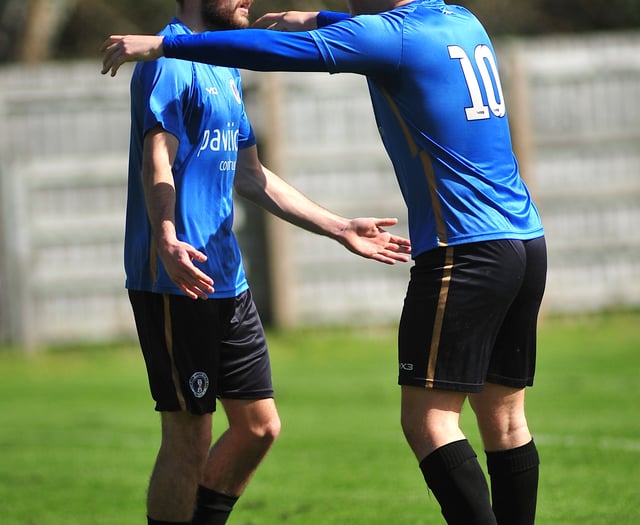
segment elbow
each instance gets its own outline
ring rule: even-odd
[[[254,202],[258,202],[263,194],[264,195],[266,187],[266,182],[264,174],[260,169],[243,169],[237,171],[234,180],[234,189],[237,194],[245,198]]]
[[[236,177],[234,184],[234,191],[239,195],[244,198],[251,200],[252,196],[251,185],[250,183],[249,185],[245,179]]]

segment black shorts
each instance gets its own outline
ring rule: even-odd
[[[517,388],[532,386],[535,371],[537,318],[545,287],[547,262],[544,236],[530,241],[504,240],[483,242],[435,249],[418,256],[413,267],[399,327],[399,384],[404,385],[473,393],[481,391],[486,382]]]
[[[249,290],[235,298],[223,299],[193,300],[185,296],[167,295],[137,291],[128,291],[135,318],[139,339],[146,364],[151,392],[158,411],[187,411],[197,415],[216,411],[216,397],[236,399],[261,399],[273,397],[270,360],[263,328]]]

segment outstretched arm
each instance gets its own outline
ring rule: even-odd
[[[397,72],[402,53],[402,32],[386,31],[387,20],[382,17],[355,17],[311,31],[287,32],[253,29],[212,31],[189,35],[169,35],[162,37],[131,35],[112,35],[103,45],[103,74],[110,72],[114,75],[124,61],[152,60],[161,56],[256,71],[277,71],[347,73],[367,75],[391,75]]]
[[[363,257],[389,264],[408,261],[410,252],[410,240],[389,233],[383,228],[397,224],[396,218],[364,218],[348,219],[337,215],[316,204],[262,165],[258,159],[257,148],[253,146],[239,151],[235,182],[235,188],[238,193],[277,216],[295,225],[315,233],[329,237],[341,243],[350,251]]]

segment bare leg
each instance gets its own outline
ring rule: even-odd
[[[408,442],[420,462],[420,468],[427,484],[440,504],[443,516],[449,525],[496,525],[496,520],[492,510],[487,483],[474,451],[459,427],[460,412],[467,395],[463,393],[402,386],[402,427]]]
[[[491,480],[493,509],[499,525],[534,525],[537,502],[539,467],[538,452],[529,431],[525,415],[524,401],[525,395],[524,389],[515,389],[487,383],[483,392],[469,397],[477,417],[487,456],[487,465]]]
[[[229,428],[217,441],[211,449],[207,460],[202,483],[205,487],[227,495],[236,496],[241,495],[258,466],[269,450],[280,431],[280,421],[273,399],[249,400],[239,400],[223,399],[222,403],[225,409],[229,422]]]
[[[494,384],[487,383],[481,393],[469,395],[469,399],[476,416],[483,443],[487,451],[497,451],[515,448],[530,442],[532,438],[526,421],[524,403],[526,390],[510,388]]]
[[[147,501],[147,511],[149,516],[158,521],[181,522],[190,522],[193,512],[198,482],[202,477],[211,439],[211,415],[196,416],[185,412],[162,412],[161,416],[162,428],[162,442],[150,480]]]
[[[438,448],[449,443],[466,438],[459,427],[459,416],[467,394],[447,391],[402,386],[401,413],[401,422],[404,433],[409,445],[419,461]]]

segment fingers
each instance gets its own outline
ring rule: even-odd
[[[317,29],[317,11],[311,11],[307,12],[301,11],[283,11],[285,12],[268,13],[257,19],[252,25],[253,28],[259,28],[282,31],[307,31]]]
[[[124,37],[120,35],[113,35],[106,40],[102,45],[100,49],[103,54],[103,66],[101,72],[103,75],[111,72],[112,78],[116,75],[119,68],[124,62],[124,52],[122,48],[122,40]]]
[[[411,253],[411,245],[410,240],[399,236],[392,235],[389,240],[389,245],[393,251],[407,254]]]
[[[392,250],[383,250],[369,256],[371,259],[388,265],[394,265],[398,262],[405,263],[410,260],[409,256],[404,254],[398,253]]]
[[[210,294],[214,293],[214,288],[202,281],[197,284],[184,284],[179,286],[182,291],[189,297],[193,299],[198,299],[207,300]]]
[[[395,253],[409,254],[411,251],[411,245],[410,240],[393,234],[389,234],[389,238],[387,246],[387,249]],[[379,231],[384,232],[383,227],[396,225],[398,222],[398,218],[383,218],[381,219],[374,219],[375,224]]]
[[[397,224],[399,219],[395,218],[376,218],[375,220],[374,218],[375,225],[378,227],[393,226]]]
[[[194,265],[192,261],[203,262],[207,261],[207,256],[203,253],[190,246],[187,250],[189,257],[189,262],[184,268],[186,272],[185,280],[180,286],[183,291],[193,298],[207,299],[209,294],[214,292],[213,283],[213,279],[207,275]]]
[[[395,264],[395,262],[400,262],[405,263],[409,261],[411,257],[407,254],[393,249],[387,249],[379,254],[384,260],[388,264]]]
[[[196,271],[183,279],[174,279],[182,291],[188,296],[193,299],[200,299],[207,300],[210,294],[214,293],[213,280],[200,271],[196,267]]]
[[[105,41],[101,47],[103,54],[103,62],[102,75],[111,71],[111,76],[115,76],[120,67],[124,62],[143,61],[155,60],[163,55],[163,37],[144,35],[113,35]]]
[[[124,38],[124,35],[110,35],[103,43],[100,48],[100,52],[104,52],[110,47],[114,44],[120,41]]]
[[[258,19],[253,22],[252,27],[255,28],[259,28],[274,29],[280,19],[283,17],[284,13],[268,13],[258,18]]]
[[[205,262],[208,256],[185,243],[179,243],[166,250],[160,250],[159,253],[165,269],[170,278],[176,286],[192,299],[207,299],[210,295],[214,293],[214,280],[197,267],[194,263]]]

